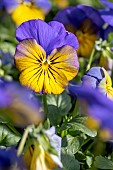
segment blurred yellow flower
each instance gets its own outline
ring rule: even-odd
[[[33,4],[31,3],[23,3],[21,4],[16,8],[15,9],[12,13],[12,15],[11,13],[12,18],[17,25],[19,25],[24,22],[32,19],[40,19],[44,20],[45,19],[44,12]]]
[[[55,0],[55,2],[58,7],[58,8],[62,9],[68,7],[69,5],[69,4],[68,0],[61,0],[63,1],[59,0]]]

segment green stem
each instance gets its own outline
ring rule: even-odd
[[[32,126],[31,124],[30,126],[28,126],[25,130],[21,140],[18,148],[17,155],[20,156],[23,150],[25,144],[30,130]]]
[[[72,117],[75,117],[77,115],[78,109],[78,100],[76,100],[76,101],[73,113],[72,112]]]
[[[48,110],[47,99],[46,94],[43,94],[42,98],[43,100],[44,112],[46,113],[46,117],[48,114]]]
[[[95,51],[95,45],[91,53],[88,64],[86,68],[86,70],[87,72],[90,68],[93,60],[93,58]]]

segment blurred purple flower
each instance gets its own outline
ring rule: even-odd
[[[1,79],[0,84],[0,114],[1,114],[3,118],[7,119],[13,123],[17,126],[24,127],[30,124],[37,124],[43,121],[44,117],[44,112],[43,114],[42,108],[40,103],[34,96],[32,91],[21,86],[17,83],[7,82],[3,82]]]
[[[75,97],[77,96],[80,101],[81,104],[85,103],[83,110],[91,117],[98,122],[99,122],[100,126],[101,129],[109,131],[112,135],[113,138],[113,135],[113,105],[113,101],[109,99],[96,89],[91,88],[88,86],[79,86],[69,85],[68,89],[71,95],[73,95]]]
[[[94,45],[96,39],[99,34],[99,32],[104,24],[104,22],[100,15],[100,14],[97,10],[92,7],[83,5],[78,5],[74,7],[70,7],[60,11],[61,12],[58,12],[54,19],[64,24],[64,25],[69,32],[73,32],[77,37],[80,44],[80,46],[78,50],[78,54],[83,57],[88,57],[90,54]]]
[[[22,157],[17,157],[17,154],[15,149],[13,148],[9,148],[11,149],[0,149],[0,170],[12,170],[10,169],[14,170],[12,169],[17,170],[24,170],[25,166],[24,168],[24,164],[21,158]]]

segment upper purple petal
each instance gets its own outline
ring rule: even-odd
[[[18,41],[22,41],[22,40],[31,38],[36,39],[37,43],[43,47],[47,54],[47,55],[50,54],[53,49],[61,47],[64,45],[68,45],[72,46],[77,49],[78,47],[78,42],[76,37],[72,33],[68,33],[65,29],[62,24],[55,21],[53,21],[54,23],[51,22],[48,24],[45,22],[41,20],[31,20],[26,22],[25,22],[18,27],[16,33],[16,37]]]
[[[101,67],[93,67],[88,71],[86,72],[82,78],[82,83],[83,85],[87,85],[94,88],[97,88],[98,85],[103,78],[104,77],[104,73]]]
[[[98,27],[103,27],[101,26],[105,23],[104,22],[101,17],[98,11],[92,7],[84,5],[78,5],[74,7],[71,7],[64,9],[59,12],[58,13],[55,17],[54,20],[56,20],[64,24],[70,24],[76,26],[74,27],[78,27],[82,24],[80,23],[86,19],[91,19],[92,22]]]

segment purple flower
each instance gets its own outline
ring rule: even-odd
[[[76,99],[76,95],[80,100],[80,104],[86,103],[85,104],[83,108],[85,112],[86,113],[100,124],[100,128],[107,130],[113,135],[113,120],[112,122],[113,116],[113,101],[109,99],[96,89],[91,88],[88,86],[79,86],[69,85],[68,89],[71,95],[73,95]]]
[[[40,102],[35,98],[32,91],[23,87],[16,83],[13,83],[0,81],[0,108],[2,116],[7,120],[11,121],[13,123],[17,126],[24,127],[31,124],[37,124],[44,120],[44,114],[42,110]]]
[[[15,169],[16,170],[24,170],[25,166],[24,168],[24,164],[21,158],[16,156],[18,155],[17,154],[15,149],[13,148],[9,148],[11,149],[0,149],[0,170],[10,170],[12,166],[13,167],[14,165]]]
[[[83,5],[78,5],[74,7],[70,7],[60,11],[55,17],[54,20],[56,20],[64,24],[64,25],[68,31],[72,32],[77,36],[80,46],[78,50],[78,52],[79,56],[86,57],[88,57],[91,53],[93,47],[99,33],[99,30],[103,28],[102,27],[104,23],[103,19],[101,18],[100,14],[97,10],[92,7]]]

